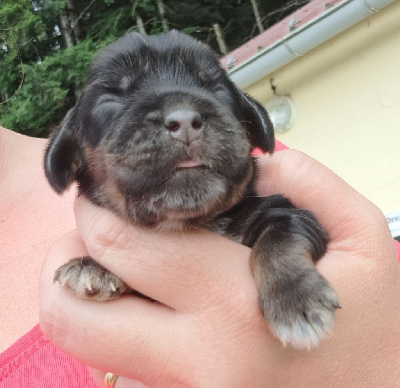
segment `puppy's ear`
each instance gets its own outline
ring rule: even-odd
[[[267,112],[263,106],[248,95],[240,91],[242,99],[242,108],[244,124],[246,126],[249,139],[252,146],[260,148],[264,152],[273,153],[275,146],[275,139],[273,126]]]
[[[50,184],[56,192],[60,194],[68,188],[72,182],[76,179],[76,175],[83,162],[77,137],[77,129],[75,126],[75,108],[72,108],[67,114],[61,125],[53,134],[51,138],[45,154],[44,167],[46,176]]]

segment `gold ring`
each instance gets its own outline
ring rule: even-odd
[[[103,388],[114,388],[115,383],[118,377],[118,375],[111,373],[106,373],[104,381]]]

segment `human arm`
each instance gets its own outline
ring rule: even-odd
[[[93,367],[141,381],[151,387],[211,387],[322,386],[326,387],[357,386],[394,386],[399,377],[400,335],[398,328],[400,321],[400,274],[393,242],[384,218],[380,211],[325,167],[297,151],[283,151],[271,157],[263,156],[260,160],[260,181],[258,188],[260,195],[283,193],[296,205],[312,210],[327,230],[331,239],[328,251],[317,267],[339,293],[342,309],[337,312],[334,333],[318,347],[309,352],[285,348],[270,335],[267,324],[258,311],[257,296],[249,265],[249,249],[208,231],[198,231],[181,234],[142,229],[126,224],[107,211],[78,198],[76,206],[77,223],[79,231],[67,236],[54,245],[43,268],[41,286],[41,324],[46,335],[66,352]],[[88,253],[137,290],[161,303],[155,303],[133,296],[125,296],[115,301],[101,304],[79,299],[62,288],[50,283],[55,269],[70,258]]]

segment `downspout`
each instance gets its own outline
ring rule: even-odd
[[[382,9],[397,0],[347,0],[328,9],[321,15],[295,30],[271,46],[264,49],[246,61],[229,71],[230,78],[241,88],[245,88],[249,86],[310,51],[325,42]]]

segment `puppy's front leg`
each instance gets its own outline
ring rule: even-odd
[[[90,257],[83,257],[73,259],[57,269],[53,281],[58,282],[62,285],[67,287],[75,292],[80,298],[91,299],[99,301],[104,301],[118,298],[122,293],[128,293],[133,290],[115,275],[99,264]]]
[[[293,208],[284,209],[270,209],[266,227],[253,247],[251,258],[252,269],[259,291],[259,302],[260,308],[268,322],[273,333],[277,337],[285,344],[289,344],[296,348],[310,348],[314,346],[332,330],[335,310],[340,307],[338,295],[322,275],[318,273],[314,264],[325,252],[327,241],[327,235],[313,215],[309,211]]]

